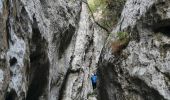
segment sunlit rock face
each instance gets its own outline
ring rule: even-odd
[[[170,40],[169,33],[169,12],[170,2],[167,0],[127,0],[121,15],[120,24],[116,26],[112,33],[109,37],[100,58],[98,73],[99,76],[98,95],[99,100],[170,100],[170,76],[169,69],[170,71],[169,60],[170,60],[169,55],[169,38]],[[114,45],[113,46],[114,41],[117,41],[117,33],[121,31],[127,32],[129,34],[130,40],[128,44],[125,48],[121,49],[119,54],[115,54],[112,49]]]

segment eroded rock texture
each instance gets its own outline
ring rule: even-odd
[[[89,16],[88,8],[86,3],[79,0],[11,0],[0,0],[0,20],[1,24],[0,31],[0,100],[80,100],[80,99],[84,100],[89,98],[88,94],[93,92],[90,80],[90,76],[92,72],[96,70],[97,64],[101,50],[102,50],[105,40],[107,36],[107,32],[93,23],[93,19]]]
[[[169,0],[107,0],[109,13],[105,14],[105,21],[116,19],[108,26],[102,26],[99,14],[97,12],[101,13],[100,9],[95,13],[90,12],[89,7],[86,0],[0,0],[0,82],[0,100],[97,100],[170,100],[170,57],[169,59],[170,51],[170,4]],[[98,78],[97,89],[93,90],[90,79],[92,73],[97,72]],[[112,13],[115,18],[110,18],[111,14]],[[114,9],[115,7],[121,11],[119,11]],[[124,34],[122,39],[122,34]]]
[[[170,100],[170,91],[169,86],[170,88],[169,63],[169,38],[169,18],[170,20],[169,12],[170,4],[168,0],[127,0],[122,13],[121,18],[119,23],[113,31],[108,40],[102,52],[100,59],[98,72],[99,78],[99,100]],[[118,48],[114,45],[111,44],[118,40],[117,39],[116,33],[122,31],[129,33],[130,40],[126,48],[120,49],[120,54],[115,54],[111,48]]]

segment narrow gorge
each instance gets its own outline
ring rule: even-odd
[[[170,100],[170,16],[170,0],[0,0],[0,100]],[[92,80],[93,73],[97,75],[97,84],[95,89]]]

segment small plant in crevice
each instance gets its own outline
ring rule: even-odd
[[[117,32],[117,36],[119,40],[126,39],[129,37],[127,32]]]
[[[121,53],[122,50],[126,48],[129,43],[130,39],[129,34],[126,32],[117,32],[117,37],[118,39],[112,42],[111,46],[112,48],[112,53],[116,55]]]

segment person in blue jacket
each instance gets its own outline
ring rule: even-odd
[[[94,90],[96,88],[97,78],[96,72],[95,74],[91,76],[91,80],[93,88]]]

